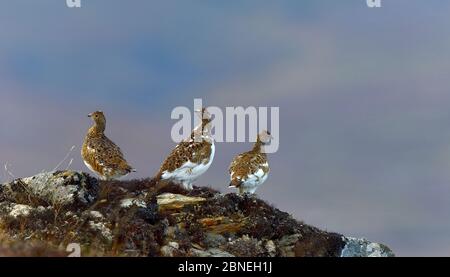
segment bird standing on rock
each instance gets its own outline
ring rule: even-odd
[[[84,162],[91,171],[99,175],[102,180],[113,180],[127,175],[131,172],[137,171],[131,167],[124,158],[120,148],[104,134],[106,126],[106,119],[103,112],[97,111],[88,115],[94,121],[94,125],[89,129],[83,144],[81,154]]]
[[[215,148],[214,141],[211,135],[211,124],[212,119],[211,115],[205,107],[201,110],[196,111],[202,119],[202,123],[193,130],[189,138],[179,143],[166,159],[163,163],[156,177],[156,180],[169,180],[182,185],[186,190],[193,190],[193,183],[203,174],[207,171],[212,163],[215,153]]]
[[[241,154],[234,158],[230,166],[229,170],[231,182],[229,187],[238,189],[240,194],[249,193],[255,193],[256,189],[267,180],[270,168],[268,164],[267,155],[263,150],[264,145],[269,144],[273,138],[269,131],[263,131],[258,137],[256,142],[252,150]]]

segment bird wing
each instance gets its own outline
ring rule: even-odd
[[[205,140],[198,142],[192,141],[183,141],[178,144],[164,161],[160,169],[159,174],[161,175],[164,171],[172,172],[177,169],[182,168],[191,168],[201,163],[208,163],[211,155],[211,143]]]
[[[232,178],[236,178],[241,180],[245,180],[249,177],[256,174],[262,169],[264,173],[268,173],[269,169],[267,159],[265,155],[252,153],[253,152],[247,152],[237,156],[232,162],[229,168],[229,172]]]
[[[96,163],[102,167],[131,171],[131,167],[126,161],[120,148],[106,136],[102,136],[97,138],[98,137],[90,138],[87,142],[87,151]]]

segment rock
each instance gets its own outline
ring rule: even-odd
[[[242,219],[232,219],[228,217],[216,217],[214,218],[204,218],[199,220],[199,223],[209,231],[213,233],[220,234],[225,234],[236,233],[240,231],[243,227],[245,225]]]
[[[204,244],[205,243],[208,247],[212,248],[216,248],[220,246],[225,244],[227,241],[225,237],[221,235],[216,233],[209,232],[205,234]]]
[[[98,211],[94,210],[90,211],[86,211],[82,213],[81,218],[81,219],[86,220],[87,220],[90,230],[96,234],[101,238],[107,243],[108,243],[112,242],[113,238],[113,234],[111,228],[108,226],[112,224],[110,224],[102,213]],[[77,216],[74,217],[77,218]]]
[[[270,257],[275,257],[277,252],[277,249],[275,243],[271,240],[270,240],[266,242],[265,247],[265,248],[267,252]]]
[[[286,257],[296,257],[294,249],[296,244],[301,236],[300,234],[294,234],[296,235],[291,235],[283,237],[279,242],[278,247],[280,251],[281,256]]]
[[[262,246],[262,241],[258,240],[259,239],[249,237],[248,235],[245,235],[240,238],[231,242],[226,246],[226,250],[230,253],[236,256],[243,257],[255,257],[268,256],[265,250]]]
[[[235,257],[235,256],[227,252],[220,249],[214,248],[209,249],[205,250],[201,250],[193,248],[192,248],[189,253],[191,256],[196,257]]]
[[[168,244],[162,247],[161,248],[161,255],[164,257],[175,257],[180,256],[184,253],[183,252],[179,250],[179,244],[176,242],[169,242]]]
[[[31,206],[39,205],[64,206],[86,206],[93,203],[97,199],[98,193],[98,182],[87,174],[70,171],[59,172],[53,172],[43,173],[27,178],[18,179],[10,183],[2,184],[2,195],[1,199],[22,204],[32,204]]]
[[[179,249],[179,244],[176,242],[169,242],[169,244],[168,245],[173,248],[178,249]]]
[[[7,214],[11,217],[13,218],[24,217],[28,217],[33,214],[38,215],[46,212],[47,210],[48,209],[42,206],[39,206],[35,208],[28,205],[21,204],[7,203],[3,202],[5,203],[0,203],[0,219],[3,216]]]
[[[104,217],[100,212],[96,211],[90,211],[89,213],[90,217],[91,217],[95,219],[104,219]]]
[[[199,204],[205,201],[206,201],[206,199],[201,197],[193,197],[181,195],[180,194],[164,193],[165,194],[158,195],[157,198],[157,203],[159,207],[160,210],[180,210],[187,205],[192,205]]]
[[[374,243],[367,240],[363,238],[361,239],[351,238],[345,237],[347,238],[343,238],[345,242],[345,246],[341,253],[341,257],[395,257],[394,253],[386,246],[378,243]]]
[[[166,257],[174,257],[174,253],[176,249],[167,245],[162,247],[161,248],[161,256]]]
[[[140,199],[132,198],[127,198],[122,200],[120,206],[123,208],[129,208],[133,206],[142,207],[142,208],[146,208],[147,206],[144,200]]]
[[[90,227],[92,231],[96,232],[105,240],[109,243],[110,241],[111,243],[113,239],[113,235],[111,229],[108,228],[106,224],[107,223],[99,222],[89,221],[89,227]]]
[[[18,204],[14,206],[9,214],[9,215],[13,217],[24,216],[28,216],[31,212],[33,209],[32,207],[27,205]]]

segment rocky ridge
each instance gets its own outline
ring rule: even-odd
[[[192,191],[186,191],[173,183],[157,184],[151,179],[107,182],[99,181],[85,173],[70,171],[58,171],[38,174],[32,177],[19,179],[0,185],[0,256],[68,256],[68,246],[79,245],[81,256],[159,256],[174,257],[178,256],[211,257],[295,257],[318,256],[345,257],[390,257],[395,255],[387,246],[362,239],[349,238],[342,235],[323,231],[296,220],[290,215],[275,208],[254,196],[240,196],[233,193],[223,194],[209,188],[197,187]]]

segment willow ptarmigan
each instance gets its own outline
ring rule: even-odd
[[[124,158],[120,148],[113,142],[109,138],[105,136],[104,132],[106,127],[106,119],[102,111],[97,111],[88,115],[94,121],[94,125],[89,129],[84,141],[81,152],[84,162],[89,169],[100,176],[101,180],[110,180],[119,178],[127,175],[131,172],[136,172],[127,162]]]
[[[163,163],[156,177],[157,180],[169,180],[182,185],[185,189],[192,190],[193,188],[193,184],[200,176],[206,172],[212,163],[215,153],[215,148],[214,141],[211,135],[211,124],[212,119],[210,114],[205,107],[200,111],[196,111],[202,117],[202,123],[193,130],[190,137],[179,143],[166,159]]]
[[[254,193],[258,187],[266,181],[269,173],[269,167],[266,153],[263,150],[264,145],[269,144],[272,138],[271,134],[267,131],[263,131],[258,137],[256,143],[251,151],[238,155],[232,162],[229,169],[230,177],[231,181],[230,188],[237,188],[240,194],[249,193]]]

